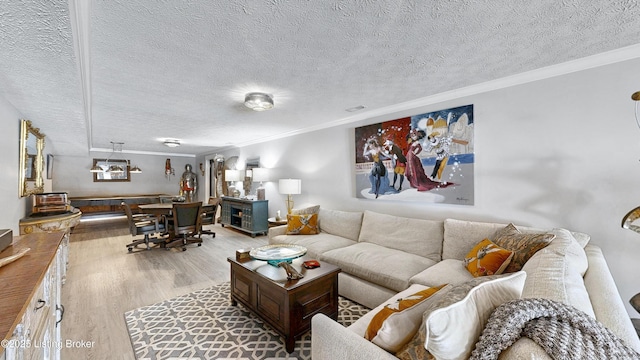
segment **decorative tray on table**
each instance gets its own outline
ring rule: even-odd
[[[306,248],[301,246],[288,244],[278,244],[274,245],[268,245],[253,249],[250,251],[250,255],[253,259],[267,261],[270,263],[274,262],[276,264],[283,261],[287,262],[305,255],[307,251]]]
[[[292,260],[303,256],[307,253],[307,249],[301,246],[288,244],[277,244],[273,245],[268,245],[253,249],[250,252],[251,258],[258,260],[266,261],[273,266],[283,267],[287,273],[288,279],[292,280],[304,277],[305,276],[301,274],[291,266]]]

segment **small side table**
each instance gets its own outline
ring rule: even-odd
[[[269,227],[273,227],[287,224],[287,222],[286,218],[280,220],[276,220],[276,218],[274,217],[269,217],[268,220]]]

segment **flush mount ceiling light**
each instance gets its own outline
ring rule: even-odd
[[[177,147],[181,145],[179,141],[180,140],[169,140],[169,139],[164,141],[164,145],[172,148]]]
[[[268,94],[259,92],[254,92],[250,93],[246,93],[245,98],[244,105],[249,108],[255,111],[264,111],[273,108],[274,102],[272,96]]]

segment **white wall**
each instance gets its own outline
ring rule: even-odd
[[[3,98],[0,96],[0,121],[3,131],[2,141],[0,141],[0,173],[2,173],[2,181],[0,181],[0,199],[3,203],[0,207],[0,229],[12,229],[14,236],[19,234],[19,220],[26,216],[26,208],[27,198],[19,198],[19,157],[20,119],[24,117],[20,112]],[[36,121],[33,126],[38,126]]]
[[[131,182],[93,182],[93,174],[88,171],[93,164],[93,158],[106,159],[110,153],[93,152],[85,157],[61,156],[55,156],[53,182],[52,187],[54,191],[67,191],[70,197],[85,196],[130,195],[155,194],[162,194],[175,195],[179,193],[179,186],[180,178],[185,169],[185,164],[191,164],[194,172],[198,173],[194,157],[185,157],[150,155],[129,154],[125,153],[114,155],[114,159],[127,159],[131,161],[131,166],[137,165],[144,171],[139,174],[130,174]],[[171,158],[171,164],[175,171],[175,176],[165,177],[165,162],[167,158]],[[204,186],[204,178],[199,176],[199,187]]]
[[[640,270],[636,256],[640,253],[640,235],[621,228],[620,221],[627,212],[640,204],[640,190],[637,186],[640,175],[640,131],[634,120],[634,103],[629,96],[640,89],[640,60],[636,59],[548,79],[405,110],[356,123],[227,151],[224,156],[238,156],[242,159],[260,157],[262,166],[272,169],[272,181],[266,184],[270,215],[285,208],[283,195],[277,193],[277,178],[302,178],[303,194],[295,196],[296,205],[319,204],[324,207],[345,210],[368,210],[411,217],[437,219],[452,217],[471,220],[508,222],[539,227],[562,227],[591,234],[593,243],[602,247],[624,302],[640,290],[636,277]],[[353,170],[354,156],[354,127],[466,104],[474,104],[475,134],[475,206],[386,202],[356,198]],[[638,317],[637,313],[627,305],[630,315]]]

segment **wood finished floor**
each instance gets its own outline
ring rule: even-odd
[[[128,253],[125,245],[134,238],[129,234],[126,219],[114,219],[101,222],[83,222],[74,229],[71,235],[66,282],[62,289],[62,303],[65,308],[64,319],[61,324],[63,346],[61,353],[62,359],[135,360],[124,319],[124,312],[171,298],[227,281],[230,277],[228,257],[235,256],[235,249],[255,247],[267,244],[267,236],[252,238],[248,235],[219,225],[209,225],[204,228],[216,231],[215,239],[205,234],[203,246],[190,245],[187,251],[158,249]],[[66,348],[66,340],[92,342],[88,348]]]

